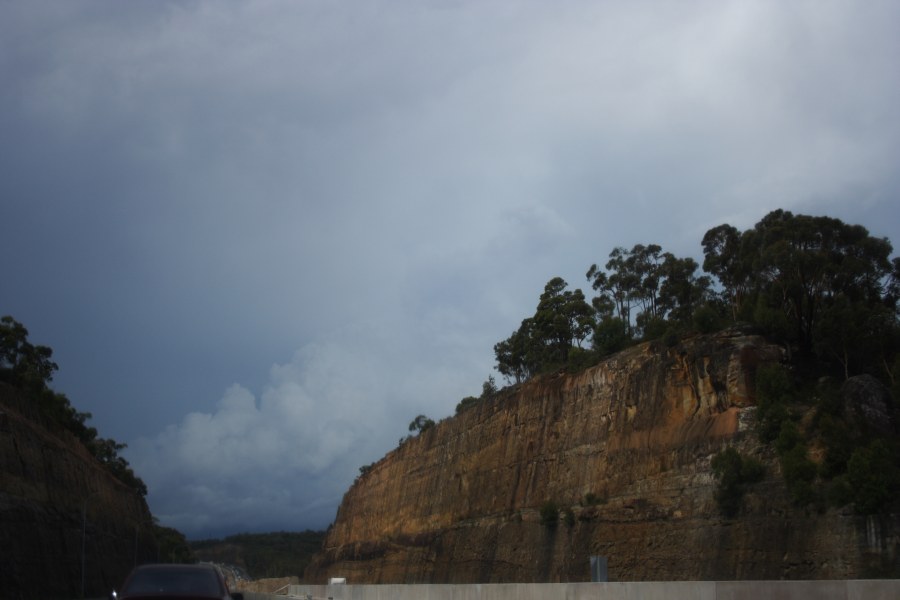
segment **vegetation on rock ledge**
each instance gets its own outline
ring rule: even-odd
[[[71,432],[91,453],[96,459],[118,479],[143,496],[147,495],[147,488],[143,481],[135,475],[129,464],[119,453],[127,446],[110,438],[100,438],[97,429],[86,424],[91,417],[90,413],[77,411],[66,396],[51,389],[49,385],[59,366],[51,360],[53,349],[42,345],[33,345],[28,339],[28,329],[9,315],[0,318],[0,381],[19,389],[36,407],[42,418]]]
[[[558,370],[578,371],[638,342],[658,340],[666,347],[675,347],[683,336],[737,327],[758,332],[787,349],[788,363],[760,369],[757,382],[759,440],[775,449],[786,488],[793,502],[802,506],[842,506],[852,502],[859,513],[887,511],[900,489],[900,451],[897,398],[900,394],[900,327],[897,310],[900,299],[900,263],[888,239],[872,237],[864,226],[846,224],[836,218],[799,215],[775,209],[746,232],[724,223],[707,231],[702,240],[704,275],[694,259],[677,257],[656,244],[636,244],[630,249],[615,247],[602,268],[594,263],[585,274],[597,295],[589,301],[580,289],[570,290],[563,279],[555,276],[546,285],[533,315],[523,320],[510,337],[495,344],[496,369],[512,384]],[[745,488],[763,475],[759,464],[729,449],[717,456],[718,502],[723,514],[737,514]],[[846,419],[851,410],[841,383],[868,376],[888,390],[877,423]],[[494,396],[466,397],[457,406],[458,413]]]

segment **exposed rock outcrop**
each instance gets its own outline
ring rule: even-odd
[[[859,375],[848,379],[842,387],[841,392],[844,404],[847,422],[882,435],[893,435],[896,431],[896,425],[893,419],[892,408],[893,402],[889,390],[879,381],[870,375]]]
[[[0,596],[10,600],[30,598],[79,598],[83,589],[86,596],[104,596],[120,583],[135,564],[156,558],[149,511],[142,497],[110,475],[71,434],[41,420],[34,408],[12,387],[0,383],[0,540]]]
[[[434,426],[387,455],[363,475],[346,494],[320,553],[306,571],[305,580],[323,582],[328,576],[342,576],[355,583],[589,581],[589,555],[606,556],[612,580],[781,579],[864,577],[899,569],[896,558],[900,525],[896,519],[867,519],[836,511],[810,515],[789,505],[773,454],[747,431],[755,412],[753,382],[758,364],[782,360],[782,350],[760,338],[735,331],[689,339],[671,348],[651,343],[631,348],[580,374],[541,377],[500,394]],[[736,520],[722,519],[713,497],[715,483],[710,466],[712,456],[730,443],[767,464],[767,477],[744,498],[744,509]],[[548,523],[539,508],[551,502],[562,508],[559,519]]]

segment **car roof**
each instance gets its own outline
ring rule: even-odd
[[[212,570],[219,571],[218,567],[210,563],[149,563],[135,567],[135,570],[140,570],[159,569],[168,570],[187,569],[185,570],[196,569]]]

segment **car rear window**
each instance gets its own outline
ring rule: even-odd
[[[147,569],[135,573],[122,592],[133,595],[154,595],[185,594],[215,597],[221,595],[220,585],[217,577],[213,571],[209,569]]]

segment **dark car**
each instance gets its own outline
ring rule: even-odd
[[[243,600],[243,595],[238,593],[231,594],[220,570],[212,564],[157,564],[136,567],[126,579],[121,589],[110,596],[119,600],[157,599],[176,600]]]

